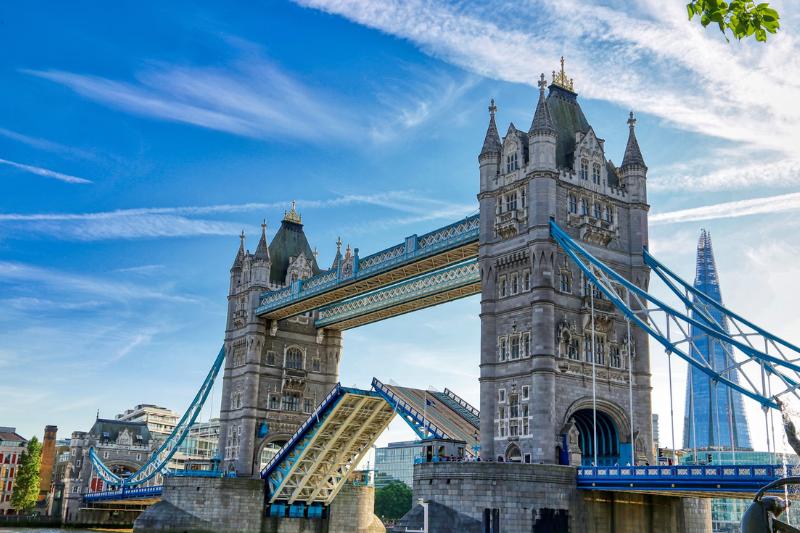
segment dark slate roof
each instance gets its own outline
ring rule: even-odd
[[[611,160],[608,160],[606,163],[608,182],[609,185],[615,187],[621,187],[621,182],[616,168]]]
[[[490,113],[490,120],[481,152],[481,155],[488,153],[501,153],[501,143],[499,133],[496,125],[494,112]]]
[[[6,427],[2,427],[0,430],[0,441],[24,443],[28,441],[18,434],[16,432],[15,428]]]
[[[630,126],[629,131],[629,135],[622,163],[621,168],[631,165],[639,165],[646,168],[635,134],[633,114],[632,112],[629,121]]]
[[[540,133],[556,133],[556,128],[543,90],[542,88],[529,132],[529,134]]]
[[[266,225],[265,222],[262,226],[262,231],[261,236],[254,255],[254,260],[268,261],[270,260],[270,256],[265,234]]]
[[[242,267],[242,263],[244,259],[245,254],[244,243],[244,239],[245,238],[241,237],[240,242],[240,246],[238,250],[233,264],[230,270],[241,269]]]
[[[577,100],[577,94],[552,83],[549,88],[549,93],[546,100],[558,137],[556,149],[556,162],[558,167],[573,168],[576,132],[587,133],[590,127],[588,122]]]
[[[315,257],[304,233],[302,224],[287,220],[283,220],[279,229],[268,248],[272,262],[270,272],[270,280],[275,283],[284,284],[286,277],[290,258],[299,256],[301,252],[305,253],[306,258],[311,261],[313,274],[320,273]]]
[[[99,437],[105,437],[109,440],[116,441],[120,433],[126,428],[130,434],[136,443],[136,435],[141,436],[141,441],[146,442],[150,442],[151,436],[148,428],[145,422],[135,422],[105,419],[97,419],[89,432],[92,435]]]

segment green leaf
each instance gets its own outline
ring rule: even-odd
[[[688,17],[689,20],[692,20],[693,16],[695,15],[693,5],[694,4],[690,3],[685,7],[687,7]]]
[[[763,29],[760,28],[756,30],[756,40],[760,42],[764,42],[767,40],[766,33]]]

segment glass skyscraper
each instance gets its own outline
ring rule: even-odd
[[[752,450],[748,425],[745,416],[742,395],[724,385],[714,383],[707,375],[690,365],[687,378],[683,445],[685,449],[721,450],[727,449]],[[723,372],[732,365],[732,347],[710,336],[696,328],[689,328],[693,343],[691,349],[693,357],[705,359],[715,371],[720,372],[731,381],[738,383],[737,371]],[[701,230],[697,248],[696,273],[694,287],[717,302],[722,303],[720,288],[710,235],[706,230]],[[707,305],[707,313],[727,331],[728,326],[721,312]],[[693,312],[691,317],[700,322],[707,321],[701,313]]]
[[[411,488],[413,484],[413,474],[414,458],[422,454],[422,445],[420,441],[390,442],[387,447],[379,448],[375,450],[374,476],[376,489],[381,488],[392,482],[403,482]]]

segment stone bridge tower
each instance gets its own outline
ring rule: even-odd
[[[606,158],[603,139],[598,137],[582,111],[571,81],[564,72],[563,64],[549,85],[541,76],[539,99],[530,128],[524,132],[511,124],[501,140],[495,121],[496,108],[492,100],[487,134],[480,155],[480,260],[482,280],[481,317],[481,455],[486,459],[540,463],[576,463],[581,451],[586,464],[593,459],[591,289],[579,270],[550,237],[549,222],[552,218],[575,239],[640,287],[647,288],[649,271],[643,264],[642,247],[647,244],[646,168],[634,132],[635,120],[631,112],[627,148],[619,168]],[[632,327],[630,347],[624,317],[595,289],[594,300],[594,335],[599,463],[630,462],[632,444],[638,461],[652,460],[651,395],[648,338],[643,331]],[[628,350],[632,351],[633,397],[633,444],[628,394]]]
[[[333,330],[317,330],[314,326],[314,311],[279,321],[264,320],[255,314],[262,293],[284,287],[298,280],[307,278],[319,272],[316,257],[305,236],[300,215],[293,204],[291,210],[286,213],[276,234],[267,246],[266,224],[262,224],[261,235],[254,254],[246,250],[244,233],[231,270],[225,345],[226,357],[224,370],[219,448],[222,459],[222,467],[244,476],[257,476],[262,466],[289,438],[338,380],[338,365],[341,352],[341,333]],[[348,260],[337,253],[337,261]]]

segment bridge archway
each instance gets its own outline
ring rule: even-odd
[[[291,435],[280,435],[267,436],[260,444],[257,449],[254,459],[254,472],[260,472],[266,465],[277,453],[280,449],[291,437]]]
[[[522,456],[521,452],[519,448],[515,443],[511,443],[507,448],[505,454],[505,461],[513,463],[522,463]]]
[[[597,429],[597,466],[604,466],[618,464],[620,459],[620,438],[618,429],[612,418],[605,412],[598,409],[596,413]],[[587,465],[591,464],[595,461],[594,445],[595,441],[593,428],[594,420],[594,412],[590,409],[581,409],[572,414],[571,419],[579,431],[579,444],[581,451],[582,464]]]

